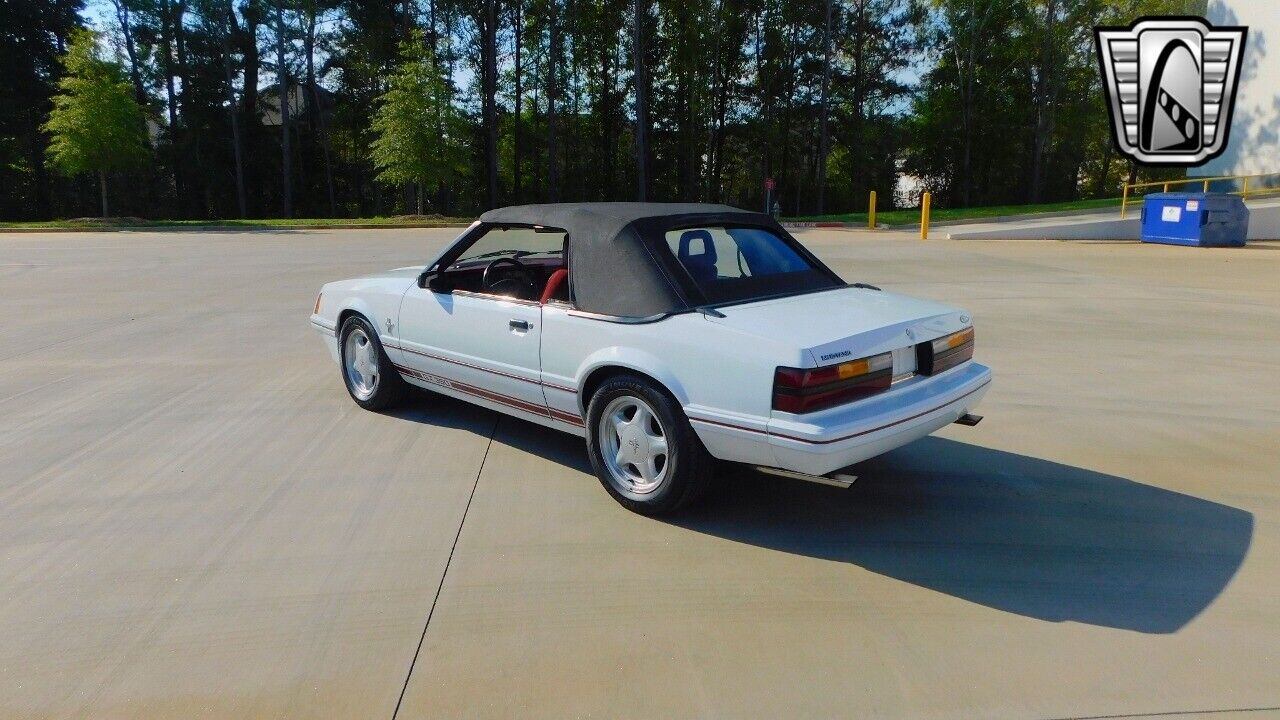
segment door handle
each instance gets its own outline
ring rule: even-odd
[[[509,321],[509,326],[511,330],[527,331],[531,329],[533,323],[523,320],[519,320],[513,319]]]

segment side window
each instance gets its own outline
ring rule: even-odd
[[[563,252],[566,233],[560,230],[526,227],[496,227],[489,230],[462,253],[450,267],[459,268],[484,264],[499,258],[511,258],[515,259],[534,258],[546,260],[560,257]]]
[[[556,271],[564,266],[567,234],[563,230],[533,226],[492,226],[484,229],[481,234],[460,250],[455,258],[439,270],[440,280],[432,284],[432,290],[445,292],[460,291],[500,296],[509,296],[530,301],[539,300]]]

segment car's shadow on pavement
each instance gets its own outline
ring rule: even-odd
[[[384,415],[425,425],[465,430],[486,437],[495,430],[495,421],[508,417],[487,409],[447,396],[410,386],[406,399],[398,406],[378,412]]]
[[[1071,621],[1148,633],[1173,633],[1188,623],[1220,594],[1240,566],[1251,544],[1254,517],[1246,511],[1122,478],[1062,464],[930,436],[852,468],[861,477],[849,491],[783,480],[741,468],[724,472],[712,503],[671,521],[689,529],[776,550],[855,564],[868,570],[1000,610],[1049,621]]]
[[[693,531],[783,552],[858,565],[868,570],[992,608],[1049,621],[1070,621],[1150,633],[1175,633],[1213,602],[1240,567],[1252,541],[1253,515],[1239,509],[1119,477],[1067,465],[930,436],[850,469],[860,477],[852,488],[844,490],[775,477],[739,466],[725,466],[708,498],[693,509],[662,520]],[[581,439],[504,416],[494,439],[594,477]],[[430,412],[408,409],[396,415],[419,422],[490,430],[487,411],[434,395]]]

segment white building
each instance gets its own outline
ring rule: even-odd
[[[1209,0],[1207,18],[1212,25],[1243,25],[1249,28],[1242,59],[1241,71],[1233,118],[1227,145],[1223,154],[1200,167],[1188,169],[1188,176],[1209,176],[1280,173],[1280,3],[1275,0]],[[1273,184],[1280,185],[1280,178],[1273,178]]]

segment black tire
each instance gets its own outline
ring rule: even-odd
[[[660,515],[674,512],[689,505],[703,495],[711,480],[715,463],[692,428],[681,407],[665,389],[647,378],[632,374],[622,374],[607,379],[591,397],[587,415],[587,446],[593,468],[605,489],[625,508],[644,515]],[[639,474],[638,465],[606,461],[604,444],[622,446],[622,434],[614,431],[615,440],[604,437],[603,421],[606,410],[621,407],[624,414],[628,403],[636,399],[644,402],[657,419],[666,450],[659,481],[641,493],[633,490],[640,485],[627,483],[610,465],[627,467]]]
[[[381,343],[377,332],[368,320],[359,315],[351,315],[343,323],[338,334],[339,367],[344,383],[353,401],[366,410],[377,411],[393,407],[403,399],[407,385],[391,362]],[[348,338],[359,332],[367,341],[376,360],[376,380],[373,384],[371,395],[362,391],[360,381],[354,378],[347,359]],[[366,382],[364,389],[369,389]]]

